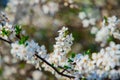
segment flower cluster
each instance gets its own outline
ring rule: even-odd
[[[53,53],[50,54],[49,57],[48,61],[52,64],[57,67],[59,66],[63,66],[62,67],[67,64],[67,56],[66,58],[67,53],[71,50],[71,47],[73,43],[74,38],[73,40],[72,34],[68,34],[68,28],[64,27],[62,29],[57,32],[59,32],[59,36],[55,38],[56,42],[55,46],[54,44],[54,49]],[[42,66],[44,66],[46,70],[51,71],[51,68],[47,68],[49,67],[45,64]]]
[[[94,35],[95,34],[98,32],[97,21],[98,23],[99,16],[96,16],[96,12],[98,12],[98,10],[94,9],[95,10],[90,10],[92,11],[88,13],[87,10],[79,12],[79,15],[78,16],[80,19],[84,28],[86,28],[90,27],[90,33]]]
[[[29,63],[33,64],[37,67],[39,67],[39,61],[41,61],[34,56],[36,54],[37,54],[45,58],[45,55],[43,54],[46,54],[46,50],[44,46],[44,45],[40,47],[38,44],[39,43],[35,43],[33,40],[29,41],[28,41],[24,44],[20,44],[17,40],[16,42],[11,44],[12,49],[11,50],[11,54],[16,57],[22,60],[28,61],[26,62]]]
[[[92,55],[90,56],[86,55],[84,56],[79,54],[77,55],[76,56],[74,60],[74,61],[76,64],[74,69],[78,71],[79,77],[84,77],[89,80],[95,80],[93,79],[102,80],[106,78],[108,78],[114,80],[115,80],[119,79],[120,75],[120,67],[119,69],[120,65],[120,44],[116,44],[113,42],[111,42],[109,47],[104,48],[106,49],[101,49],[100,52],[96,53],[92,53]],[[114,73],[115,71],[115,75]]]
[[[86,28],[90,26],[90,25],[95,26],[97,19],[98,18],[94,18],[92,13],[90,14],[91,13],[87,14],[86,12],[82,11],[81,13],[80,11],[78,16],[82,21],[83,27]]]
[[[120,34],[118,30],[119,26],[118,28],[117,25],[120,21],[119,18],[118,20],[116,16],[114,16],[112,17],[106,18],[105,16],[105,20],[104,18],[102,25],[103,24],[101,29],[97,32],[95,39],[96,42],[101,42],[101,46],[106,46],[104,45],[108,42],[107,41],[110,37],[111,36],[112,36],[117,39],[120,39]]]
[[[4,13],[1,12],[0,15],[0,37],[5,38],[3,39],[8,39],[8,37],[7,37],[13,30],[12,24],[9,23],[7,18]]]
[[[104,47],[109,40],[111,38],[120,39],[120,34],[118,25],[120,21],[119,18],[118,20],[116,16],[108,17],[109,18],[105,17],[104,18],[104,19],[102,23],[102,27],[100,29],[97,27],[96,26],[97,18],[91,18],[92,14],[93,13],[89,14],[88,14],[84,12],[80,12],[79,15],[79,17],[82,21],[83,27],[88,27],[90,24],[92,26],[91,31],[90,30],[91,34],[94,34],[95,36],[95,41],[101,43],[101,47]],[[91,19],[86,19],[86,17],[89,17]]]

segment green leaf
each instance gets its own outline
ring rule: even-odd
[[[54,66],[54,63],[50,64],[53,66]]]
[[[72,53],[71,58],[74,58],[76,54],[74,53]]]
[[[19,44],[26,44],[24,43],[28,40],[29,36],[24,36],[19,40]]]
[[[2,30],[2,35],[4,36],[6,36],[4,35],[9,36],[10,32],[4,28]]]
[[[65,38],[69,33],[69,31],[65,31],[64,36]]]
[[[106,16],[104,16],[105,24],[107,25],[108,24],[108,20]]]
[[[66,69],[70,69],[72,68],[66,65],[64,65],[64,68]]]
[[[19,25],[15,25],[15,29],[16,35],[20,34],[20,33],[22,30],[20,26]]]
[[[90,55],[91,54],[91,50],[90,49],[85,52],[84,51],[84,55]]]
[[[73,60],[69,58],[68,57],[68,62],[73,62]]]
[[[114,41],[114,37],[113,36],[109,36],[109,38],[107,40],[108,43],[112,41]]]

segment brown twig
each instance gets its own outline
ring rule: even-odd
[[[60,72],[56,69],[58,68],[56,68],[48,62],[43,58],[37,54],[35,54],[36,56],[48,65],[56,71],[59,75],[70,78],[76,78],[74,76],[65,74],[62,72]]]
[[[12,42],[13,41],[9,41],[0,37],[0,40],[4,40],[3,41],[8,43],[11,44]]]

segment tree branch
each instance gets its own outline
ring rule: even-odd
[[[12,42],[13,41],[9,41],[0,37],[0,40],[4,40],[3,41],[8,43],[11,44]]]
[[[36,56],[48,65],[56,71],[59,75],[70,78],[76,78],[74,76],[65,74],[62,72],[60,72],[56,69],[58,68],[56,68],[48,62],[43,58],[37,54],[35,54]]]
[[[36,57],[40,59],[53,69],[60,75],[65,77],[72,78],[76,78],[74,76],[65,74],[63,72],[59,72],[57,68],[52,65],[47,61],[43,58],[37,54],[35,54]],[[13,41],[9,41],[0,37],[0,40],[4,40],[3,41],[8,43],[11,44],[12,42]]]
[[[68,69],[62,69],[64,70],[60,73],[63,73]]]

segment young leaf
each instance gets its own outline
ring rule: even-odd
[[[73,60],[69,58],[68,57],[68,62],[73,62]]]
[[[20,38],[22,39],[19,40],[19,44],[23,44],[27,41],[29,37],[28,36],[24,36]]]
[[[54,66],[54,63],[50,64],[53,66]]]
[[[72,53],[71,58],[74,58],[75,57],[75,53]]]
[[[85,52],[84,51],[84,55],[90,55],[91,54],[91,50],[90,49]]]
[[[108,24],[108,20],[106,16],[104,16],[105,24],[107,25]]]
[[[15,29],[16,35],[20,34],[20,33],[22,30],[20,26],[19,25],[15,25]]]
[[[69,31],[65,31],[64,36],[65,38],[69,33]]]
[[[72,68],[66,65],[64,65],[64,68],[66,69],[70,69]]]
[[[7,36],[11,33],[9,31],[4,28],[3,27],[2,32],[3,37],[5,35]]]

